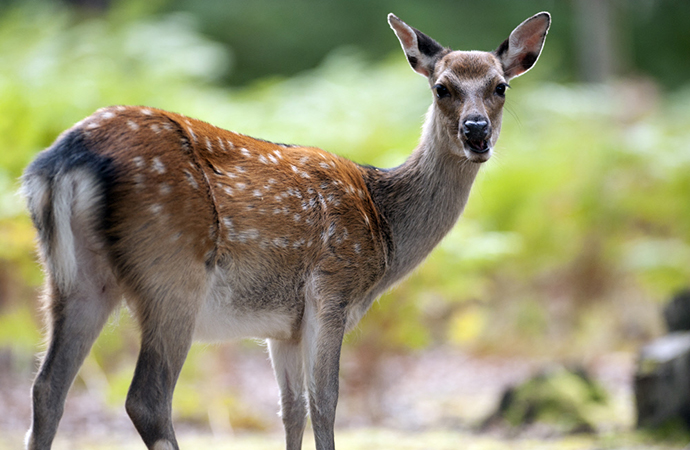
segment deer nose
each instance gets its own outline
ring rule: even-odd
[[[482,118],[469,118],[464,121],[462,127],[462,132],[465,138],[469,141],[481,141],[486,140],[489,134],[489,126],[488,121]]]

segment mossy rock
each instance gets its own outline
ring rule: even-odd
[[[543,371],[519,385],[507,389],[504,393],[497,411],[484,424],[505,423],[514,427],[521,427],[538,423],[550,426],[558,433],[596,432],[598,423],[603,421],[612,414],[607,394],[604,388],[596,382],[582,369],[570,370],[560,365]]]

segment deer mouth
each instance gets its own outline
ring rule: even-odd
[[[484,154],[490,150],[490,144],[488,140],[480,139],[476,140],[466,140],[466,147],[468,147],[470,151],[480,154]]]
[[[477,163],[483,163],[489,160],[491,156],[491,144],[489,140],[471,140],[463,139],[463,149],[466,157],[469,161]]]

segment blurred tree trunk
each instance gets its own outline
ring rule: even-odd
[[[579,75],[581,80],[590,83],[600,83],[608,80],[617,73],[620,67],[621,57],[618,39],[616,15],[617,10],[614,0],[573,0],[575,40],[577,51]]]

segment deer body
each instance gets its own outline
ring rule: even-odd
[[[340,350],[344,334],[358,322],[375,299],[418,265],[454,225],[465,206],[479,166],[488,159],[498,136],[506,81],[530,69],[539,55],[551,18],[543,12],[522,23],[496,52],[452,52],[391,15],[389,19],[414,70],[427,77],[437,97],[428,112],[419,146],[402,166],[388,170],[362,166],[316,148],[276,144],[227,131],[185,116],[151,108],[121,106],[102,109],[64,133],[26,169],[22,185],[39,235],[40,252],[45,266],[50,345],[33,388],[33,424],[27,436],[28,449],[50,448],[68,390],[79,368],[111,311],[125,298],[141,327],[142,347],[126,403],[127,411],[149,449],[177,449],[170,413],[172,392],[193,338],[216,341],[240,337],[266,338],[281,394],[281,409],[288,450],[300,449],[307,412],[311,415],[318,450],[332,449]]]

